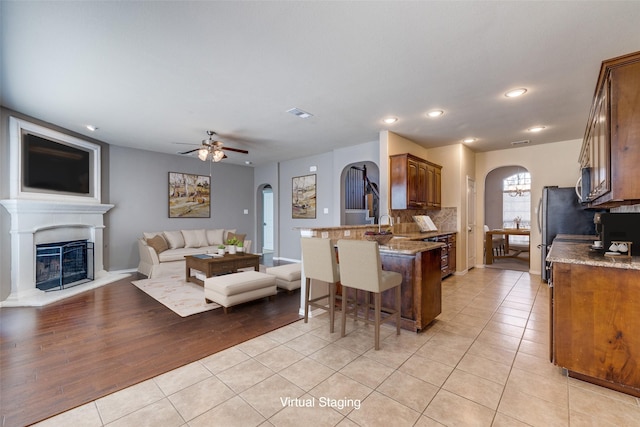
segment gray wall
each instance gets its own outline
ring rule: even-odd
[[[253,192],[254,172],[252,167],[239,166],[222,163],[211,164],[211,218],[168,218],[168,172],[179,172],[202,175],[210,175],[210,162],[203,162],[196,158],[158,153],[115,146],[111,146],[109,168],[109,186],[108,203],[116,205],[105,216],[105,269],[110,271],[127,269],[137,267],[139,258],[136,240],[145,231],[153,231],[210,228],[237,229],[238,233],[247,234],[247,238],[254,240],[254,201]],[[244,214],[244,209],[248,209],[248,214]]]

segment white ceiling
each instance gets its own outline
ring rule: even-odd
[[[458,143],[469,135],[479,140],[469,147],[478,152],[512,147],[509,142],[528,139],[534,144],[579,139],[583,136],[601,60],[640,50],[640,1],[489,2],[381,1],[326,2],[108,1],[1,1],[1,103],[5,107],[111,144],[168,153],[195,148],[175,143],[198,143],[213,129],[227,146],[250,150],[248,155],[229,153],[226,162],[241,164],[247,159],[257,164],[323,153],[336,148],[378,140],[379,130],[391,130],[428,148]],[[503,93],[519,86],[530,90],[519,99],[507,99]],[[304,120],[285,112],[294,106],[315,115]],[[440,119],[425,118],[425,112],[435,108],[446,111]],[[535,125],[546,125],[545,131],[533,135],[525,129]],[[389,127],[380,120],[391,114],[400,120]],[[100,130],[91,134],[84,125],[95,124]]]

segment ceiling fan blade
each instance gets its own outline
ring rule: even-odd
[[[237,152],[245,154],[248,154],[248,151],[246,150],[229,147],[224,147],[224,146],[220,148],[223,150],[225,150]]]
[[[195,148],[197,149],[193,149],[185,152],[181,152],[178,154],[187,154],[198,151],[201,149],[199,148]]]

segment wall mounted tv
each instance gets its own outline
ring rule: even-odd
[[[10,131],[9,162],[9,191],[11,199],[24,199],[70,203],[101,203],[101,145],[44,126],[11,116],[9,120]]]
[[[25,131],[22,136],[23,142],[23,186],[28,188],[84,195],[90,194],[91,152],[74,147]]]

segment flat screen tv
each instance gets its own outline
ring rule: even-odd
[[[24,132],[22,136],[23,142],[22,168],[23,172],[23,187],[42,190],[84,195],[89,195],[91,191],[90,183],[91,165],[91,152],[75,147],[28,132]]]

